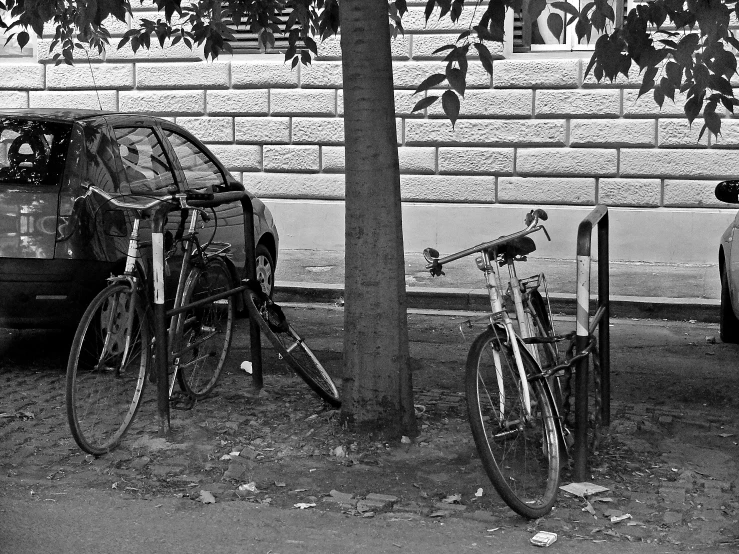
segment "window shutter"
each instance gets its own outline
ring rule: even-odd
[[[251,32],[245,24],[236,25],[228,19],[223,20],[234,36],[234,40],[229,41],[234,54],[260,53],[261,52],[257,33]],[[288,36],[277,32],[274,36],[275,42],[274,46],[266,52],[271,53],[285,52],[288,47]],[[291,12],[291,9],[285,9],[278,16],[280,20],[279,27],[283,28]]]

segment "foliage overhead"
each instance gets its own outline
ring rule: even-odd
[[[650,91],[660,108],[666,99],[684,101],[685,114],[691,124],[703,110],[703,129],[716,134],[720,132],[722,107],[732,114],[736,101],[730,79],[736,73],[739,42],[729,27],[732,16],[739,17],[739,0],[650,0],[631,9],[619,29],[613,5],[607,0],[592,0],[579,9],[567,1],[528,0],[528,12],[533,21],[548,8],[547,26],[557,37],[571,24],[579,40],[599,35],[587,69],[597,80],[641,76],[640,96]],[[134,51],[150,47],[153,39],[162,46],[183,43],[189,47],[202,47],[206,58],[214,59],[223,53],[230,53],[233,36],[224,21],[230,21],[258,35],[261,49],[272,49],[277,33],[289,38],[285,58],[294,68],[298,63],[309,64],[317,52],[317,42],[339,33],[339,0],[200,0],[183,6],[181,0],[153,0],[159,12],[156,19],[140,19],[139,27],[127,31],[116,47],[129,45]],[[427,0],[424,18],[449,18],[456,23],[471,12],[468,28],[451,43],[437,49],[434,54],[444,54],[445,71],[426,78],[415,91],[419,94],[441,86],[441,93],[423,97],[413,111],[423,110],[441,98],[442,107],[454,126],[460,111],[460,96],[464,98],[469,58],[476,58],[491,76],[494,60],[501,58],[490,51],[489,44],[503,40],[506,10],[522,11],[525,0]],[[45,25],[53,27],[52,50],[56,63],[73,63],[75,49],[88,47],[101,53],[112,39],[106,25],[113,18],[123,21],[132,14],[130,0],[0,0],[0,9],[4,10],[0,25],[9,41],[14,37],[22,48],[30,40],[29,29],[42,37]],[[393,37],[403,32],[402,17],[407,11],[406,0],[388,2],[388,19]],[[289,9],[290,16],[283,21],[278,14]]]

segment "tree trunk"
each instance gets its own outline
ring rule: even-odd
[[[417,435],[409,360],[400,185],[387,0],[342,0],[340,13],[343,68],[346,176],[345,294],[344,383],[342,393],[342,419],[361,429],[382,431],[387,436]]]

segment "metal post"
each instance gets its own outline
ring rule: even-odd
[[[610,426],[610,401],[611,397],[610,382],[610,338],[609,269],[609,220],[607,210],[598,223],[598,304],[604,308],[604,313],[599,325],[599,349],[601,396],[601,424],[606,427]]]
[[[582,353],[589,345],[590,324],[589,320],[591,241],[593,226],[598,224],[598,243],[599,251],[598,274],[598,310],[602,310],[602,317],[595,322],[599,327],[601,378],[601,420],[603,425],[609,425],[610,418],[609,313],[608,212],[607,206],[599,205],[579,224],[577,242],[577,289],[576,354]],[[587,357],[579,361],[576,368],[575,393],[575,421],[574,480],[582,482],[588,479],[587,454],[588,407],[588,381],[589,361]]]
[[[588,377],[589,361],[587,357],[578,362],[575,374],[575,433],[574,456],[574,481],[581,482],[587,480],[587,446],[588,400]],[[590,258],[588,245],[587,255],[581,255],[578,251],[577,260],[577,284],[576,294],[577,304],[576,327],[576,349],[578,354],[587,348],[589,341],[589,308]]]
[[[251,199],[246,193],[241,201],[243,211],[244,225],[245,265],[245,277],[250,280],[256,281],[256,261],[254,227],[254,213]],[[263,388],[263,377],[261,347],[261,338],[259,324],[250,318],[250,338],[252,373],[252,380],[253,386],[257,389]]]
[[[160,436],[166,436],[170,431],[169,397],[168,390],[168,343],[166,317],[164,283],[164,238],[163,238],[165,211],[159,209],[154,215],[152,221],[152,252],[155,338],[155,368],[157,379],[157,399],[159,432]]]

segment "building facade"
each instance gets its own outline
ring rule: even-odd
[[[600,84],[585,73],[590,52],[566,47],[520,53],[505,45],[497,45],[506,58],[495,62],[492,79],[478,63],[471,63],[459,120],[452,126],[438,103],[419,113],[410,112],[422,95],[413,92],[425,77],[444,70],[445,64],[434,50],[454,39],[469,22],[453,26],[448,19],[424,21],[424,2],[410,2],[404,21],[405,34],[393,41],[396,120],[404,211],[405,250],[415,255],[428,245],[447,253],[521,228],[525,212],[535,206],[549,210],[553,242],[540,244],[538,256],[562,259],[574,258],[576,226],[597,202],[610,206],[612,260],[675,264],[717,264],[718,239],[737,211],[717,201],[712,194],[717,181],[739,176],[739,120],[726,116],[720,137],[698,136],[703,122],[686,123],[682,97],[659,108],[648,94],[638,99],[639,74]],[[201,54],[182,45],[132,52],[130,47],[77,58],[75,66],[54,65],[48,39],[39,39],[22,53],[7,48],[0,62],[0,101],[4,107],[73,107],[151,113],[175,120],[205,142],[246,186],[268,204],[279,224],[282,250],[343,251],[344,143],[342,77],[339,40],[334,38],[319,46],[319,57],[309,66],[292,69],[281,54],[241,54],[203,62]],[[150,1],[135,12],[133,19],[157,16]],[[111,22],[112,36],[121,37],[131,23]]]

